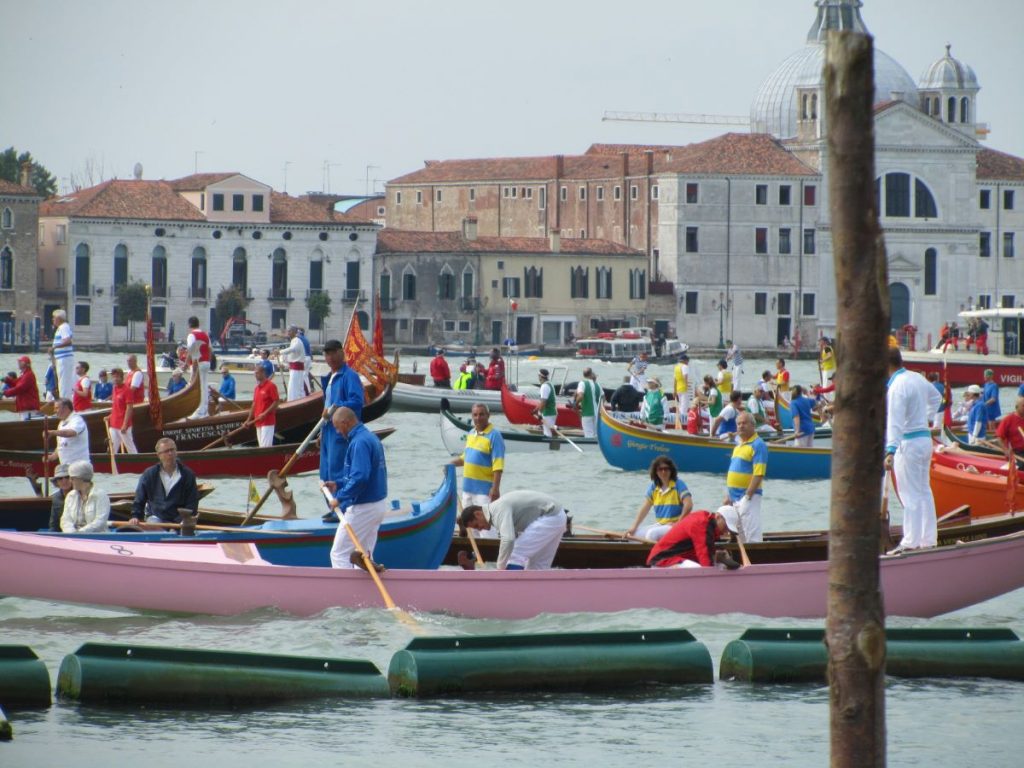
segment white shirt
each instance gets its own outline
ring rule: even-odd
[[[922,431],[927,432],[941,403],[941,395],[921,374],[901,368],[889,379],[887,394],[886,449],[889,453],[900,445],[906,435]]]
[[[73,413],[58,424],[58,430],[62,431],[70,429],[75,431],[76,435],[72,437],[58,436],[57,441],[57,452],[61,463],[66,464],[81,460],[90,461],[88,428],[83,418],[78,413]]]
[[[128,379],[128,382],[132,390],[142,390],[145,382],[145,374],[140,370],[133,371],[129,371],[130,375]]]
[[[59,359],[72,356],[73,354],[73,344],[61,347],[56,346],[66,340],[70,340],[74,337],[70,326],[67,322],[63,322],[57,328],[54,333],[53,340],[53,350],[55,358]]]
[[[174,485],[181,479],[180,472],[176,464],[175,468],[171,474],[167,474],[161,466],[159,473],[160,479],[164,487],[165,495],[169,494]]]
[[[294,336],[288,346],[280,351],[279,357],[282,362],[289,363],[297,363],[305,361],[305,348],[298,336]]]

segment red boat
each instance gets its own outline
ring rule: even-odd
[[[972,518],[999,515],[1024,509],[1024,482],[1018,485],[1011,504],[1008,500],[1008,479],[1006,475],[985,474],[974,471],[967,471],[933,462],[930,471],[930,484],[935,500],[937,514],[940,516],[964,505],[970,506]]]
[[[522,394],[511,392],[506,386],[502,386],[501,395],[502,409],[507,420],[513,424],[526,424],[539,425],[542,421],[532,414],[540,405],[540,401],[529,398]],[[581,415],[575,410],[565,405],[557,404],[556,427],[582,428]]]

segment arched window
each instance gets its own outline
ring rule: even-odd
[[[920,218],[937,218],[937,207],[933,196],[928,188],[920,178],[915,178],[915,217]]]
[[[962,97],[960,101],[960,122],[965,123],[969,122],[969,101],[967,97]]]
[[[528,268],[524,268],[524,297],[529,298],[543,298],[543,268],[538,268],[533,265]]]
[[[275,249],[272,255],[272,267],[271,298],[280,299],[288,298],[288,266],[286,250],[280,247]]]
[[[5,207],[2,213],[2,218],[0,218],[0,226],[4,229],[12,229],[14,226],[14,218],[12,210],[8,207]]]
[[[584,268],[580,266],[570,268],[571,298],[589,298],[589,268]]]
[[[91,295],[90,272],[90,250],[87,244],[83,243],[79,243],[76,247],[75,252],[75,269],[74,290],[73,292],[76,297],[87,297]]]
[[[122,244],[118,244],[114,250],[114,290],[116,295],[117,288],[128,283],[128,253],[126,245]]]
[[[925,251],[924,268],[924,291],[925,295],[937,295],[937,252],[935,248],[929,248]]]
[[[411,267],[407,266],[403,272],[402,281],[402,296],[403,300],[412,301],[416,300],[416,276],[414,271]]]
[[[816,93],[811,94],[811,119],[817,119],[818,97]]]
[[[475,282],[475,273],[471,266],[467,265],[464,269],[462,275],[462,296],[465,298],[470,298],[474,296]]]
[[[315,248],[311,255],[309,270],[309,289],[310,293],[323,291],[323,276],[324,254],[320,248]]]
[[[891,329],[899,329],[910,322],[910,292],[906,285],[902,283],[893,283],[889,285],[890,295],[890,323]]]
[[[247,255],[245,249],[241,247],[236,247],[233,253],[232,262],[232,283],[242,292],[243,296],[248,297],[247,276]]]
[[[612,269],[609,267],[598,267],[596,273],[596,298],[601,299],[612,299]]]
[[[381,271],[379,278],[379,286],[378,291],[381,301],[382,310],[389,310],[393,307],[391,305],[392,297],[391,293],[392,281],[392,276],[390,270],[386,268]]]
[[[14,287],[14,262],[13,253],[10,248],[5,246],[0,252],[0,289],[5,290],[12,290]]]
[[[927,184],[921,179],[904,172],[891,172],[876,180],[875,185],[876,206],[879,206],[879,214],[886,217],[914,217],[927,219],[938,218],[937,203]],[[912,177],[914,182],[911,188]]]
[[[941,120],[941,113],[940,100],[938,96],[934,96],[932,100],[932,107],[931,114],[937,118]]]
[[[191,268],[191,296],[195,298],[207,298],[207,257],[205,248],[198,246],[193,250],[192,257]]]
[[[160,245],[156,245],[152,252],[152,279],[151,281],[153,297],[164,298],[168,297],[168,278],[166,249]]]
[[[893,172],[885,175],[885,215],[889,217],[910,217],[910,174]]]
[[[449,265],[444,264],[438,276],[438,298],[441,300],[454,300],[456,297],[456,287],[455,276]]]
[[[805,93],[801,96],[801,120],[807,120],[810,114],[809,105],[809,94]]]
[[[947,104],[947,123],[956,123],[956,106],[957,102],[956,97],[949,97]]]

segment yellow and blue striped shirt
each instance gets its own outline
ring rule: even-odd
[[[490,492],[495,471],[503,471],[505,448],[502,436],[490,423],[482,432],[472,431],[467,435],[465,450],[462,457],[464,462],[463,481],[463,492],[475,494],[486,494]]]
[[[730,498],[733,502],[740,500],[745,493],[753,475],[765,477],[768,457],[768,451],[767,446],[761,438],[754,436],[752,438],[736,446],[733,451],[727,476],[727,491]],[[763,490],[760,486],[755,493],[762,494]]]
[[[683,501],[692,494],[682,479],[677,479],[674,483],[664,489],[652,482],[647,491],[646,497],[651,503],[658,524],[672,524],[678,521],[682,515]]]

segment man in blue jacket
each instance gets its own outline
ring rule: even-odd
[[[196,474],[178,461],[176,445],[172,439],[164,437],[156,441],[155,448],[159,462],[145,470],[140,477],[137,485],[130,523],[136,525],[142,521],[155,523],[166,522],[173,523],[182,521],[181,510],[197,515],[199,499]]]
[[[322,484],[333,493],[334,499],[331,505],[336,514],[340,510],[368,555],[372,555],[377,539],[378,531],[387,511],[387,469],[383,448],[379,439],[361,423],[352,409],[342,406],[335,411],[332,417],[333,427],[346,438],[348,445],[341,474]],[[354,568],[358,557],[354,542],[343,524],[339,524],[331,551],[331,562],[333,568]]]
[[[360,420],[364,401],[364,391],[359,375],[345,364],[343,344],[337,340],[330,340],[324,344],[324,357],[332,373],[323,377],[324,405],[323,418],[325,422],[320,436],[321,450],[320,475],[321,481],[336,481],[342,474],[348,441],[343,434],[334,427],[331,419],[332,409],[345,407],[353,411],[357,419]],[[324,521],[331,522],[337,521],[332,512],[324,517]]]

